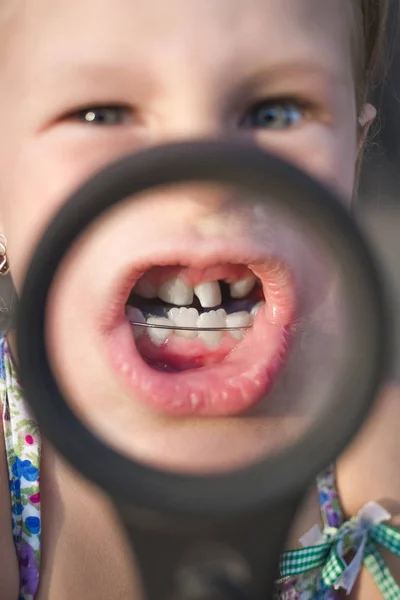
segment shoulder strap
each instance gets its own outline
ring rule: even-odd
[[[325,528],[331,527],[338,528],[342,524],[344,519],[337,488],[336,477],[336,470],[335,465],[331,465],[317,477],[317,487],[319,495],[319,501],[323,523]]]

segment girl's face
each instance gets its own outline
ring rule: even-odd
[[[6,235],[15,286],[20,290],[31,253],[50,217],[58,210],[68,194],[99,168],[122,155],[165,142],[205,136],[249,138],[263,148],[276,152],[335,188],[351,202],[358,145],[352,54],[352,25],[350,3],[333,0],[139,0],[21,0],[5,8],[1,60],[0,231]],[[319,314],[329,286],[306,251],[278,251],[283,238],[266,212],[242,210],[235,197],[221,191],[191,189],[154,193],[101,222],[72,254],[54,291],[49,332],[52,354],[76,408],[109,441],[144,458],[190,468],[209,468],[248,458],[290,436],[291,424],[298,428],[299,418],[290,420],[291,395],[313,355],[311,346],[297,344],[305,357],[288,384],[283,398],[272,391],[270,404],[259,406],[256,399],[275,382],[277,368],[287,356],[293,332],[293,320],[306,322],[306,307]],[[258,312],[254,328],[243,340],[170,337],[164,344],[146,334],[135,340],[124,311],[128,296],[139,277],[142,284],[132,301],[147,315],[156,305],[170,319],[246,319],[249,315],[228,317],[224,314],[200,316],[208,308],[220,308],[220,280],[229,280],[223,287],[226,313],[236,313],[246,302],[247,314],[263,295],[266,303]],[[250,267],[263,285],[251,291]],[[194,301],[197,313],[178,310]]]

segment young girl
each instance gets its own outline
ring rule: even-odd
[[[363,143],[376,112],[366,101],[384,26],[385,0],[125,0],[4,0],[1,7],[0,116],[0,225],[3,275],[9,269],[18,295],[32,251],[42,231],[69,193],[100,167],[127,153],[168,141],[198,137],[246,136],[264,148],[278,153],[337,190],[350,204]],[[271,418],[259,427],[257,399],[275,379],[274,364],[287,355],[286,336],[293,321],[295,291],[286,265],[267,256],[262,236],[249,236],[249,231],[260,231],[260,215],[244,213],[239,204],[211,191],[207,196],[190,191],[148,194],[148,198],[110,216],[81,241],[69,259],[54,292],[49,332],[55,362],[75,408],[108,442],[143,459],[191,470],[232,465],[241,453],[251,459],[289,433],[290,427]],[[0,474],[0,600],[139,599],[138,577],[132,575],[131,556],[106,496],[72,471],[41,436],[18,384],[18,364],[12,329],[0,345],[2,428]],[[343,533],[343,524],[371,500],[386,508],[395,526],[400,496],[397,432],[398,394],[395,389],[384,394],[366,434],[336,468],[321,475],[299,515],[288,542],[288,550],[302,549],[299,540],[317,524],[324,528],[322,540],[335,546]],[[380,562],[377,569],[391,585],[388,593],[369,560],[364,570],[347,557],[358,582],[340,587],[340,573],[326,578],[327,557],[304,573],[284,570],[276,588],[277,598],[334,598],[347,592],[354,598],[400,598],[400,590]],[[157,297],[171,309],[163,319],[218,325],[230,318],[247,321],[257,313],[253,330],[242,339],[232,338],[228,350],[221,351],[221,339],[165,339],[154,333],[134,339],[125,312],[138,315]],[[232,302],[247,298],[249,309],[231,317],[221,307],[221,279]],[[348,522],[347,548],[362,559],[367,555],[356,535],[358,520]],[[381,554],[394,578],[400,569],[395,545]],[[137,308],[125,307],[134,285]],[[181,351],[184,347],[201,347],[202,351]],[[265,358],[265,337],[270,341]]]

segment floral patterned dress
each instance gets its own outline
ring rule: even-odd
[[[344,588],[350,591],[363,563],[369,568],[385,600],[400,600],[400,589],[389,572],[375,544],[380,544],[400,557],[400,533],[381,523],[391,517],[378,505],[371,503],[355,518],[344,522],[336,485],[334,468],[328,468],[317,480],[324,529],[317,538],[309,533],[303,539],[304,548],[284,553],[281,562],[282,579],[276,582],[274,600],[334,600],[338,597],[335,589]],[[38,589],[41,553],[40,475],[41,440],[38,427],[24,399],[6,339],[0,336],[0,401],[9,474],[12,513],[11,518],[12,532],[19,564],[20,578],[19,600],[34,600]],[[349,566],[340,555],[341,550],[346,554],[351,549],[356,556]]]
[[[40,451],[41,447],[39,430],[37,425],[24,401],[14,365],[11,359],[7,343],[4,337],[0,337],[0,407],[1,407],[10,485],[12,513],[11,519],[12,531],[19,564],[20,578],[20,591],[19,600],[33,600],[37,590],[39,581],[41,528],[40,499]]]

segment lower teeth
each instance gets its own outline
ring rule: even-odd
[[[244,299],[221,304],[218,308],[202,308],[200,311],[195,308],[179,307],[155,302],[153,303],[146,302],[145,306],[142,305],[136,306],[127,305],[127,310],[137,310],[145,320],[152,317],[165,318],[175,321],[177,313],[176,311],[180,311],[181,317],[186,319],[191,322],[191,315],[195,315],[196,319],[201,315],[223,310],[226,316],[235,313],[247,312],[251,314],[255,315],[254,311],[257,306],[265,304],[259,301]],[[180,326],[184,326],[182,322]]]
[[[126,311],[129,321],[133,324],[133,329],[135,338],[141,337],[147,331],[149,337],[156,346],[160,347],[165,344],[172,335],[183,338],[194,339],[201,338],[209,348],[218,347],[227,328],[229,333],[236,341],[244,338],[245,330],[252,326],[255,317],[258,311],[265,303],[259,302],[250,308],[249,303],[242,302],[240,303],[231,303],[230,308],[232,312],[227,313],[225,309],[221,308],[216,310],[206,310],[200,313],[194,308],[157,306],[153,307],[149,306],[147,310],[143,312],[136,307],[127,306]],[[243,310],[244,304],[249,310]]]

